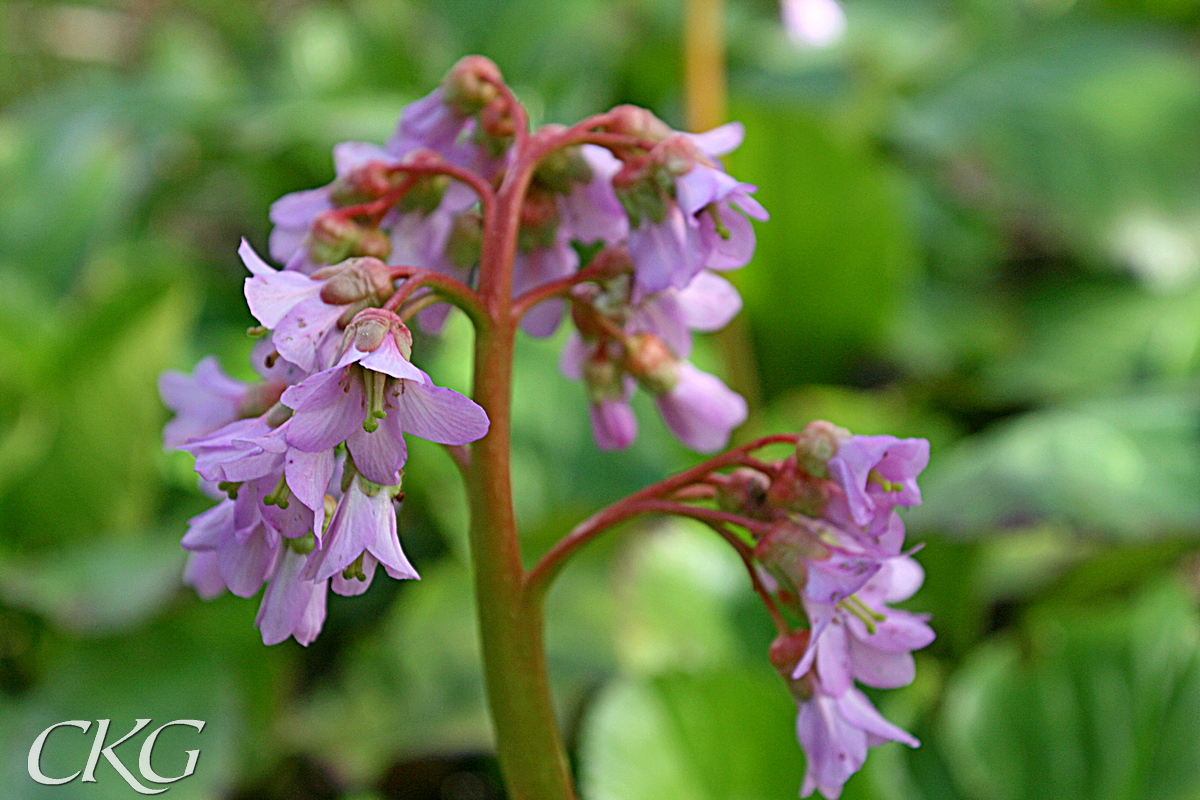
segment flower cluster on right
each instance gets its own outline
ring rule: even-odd
[[[912,651],[925,647],[936,637],[925,616],[889,607],[912,596],[923,582],[924,572],[904,549],[905,527],[895,509],[918,505],[922,499],[915,479],[928,463],[929,443],[923,439],[854,435],[827,422],[812,422],[800,436],[795,453],[765,471],[745,466],[727,475],[716,475],[720,505],[727,511],[754,519],[755,553],[765,600],[807,622],[808,628],[782,631],[771,647],[771,661],[785,678],[798,703],[797,736],[808,758],[802,797],[818,790],[828,798],[838,798],[846,781],[864,765],[868,748],[889,740],[917,746],[917,739],[883,718],[855,683],[879,689],[907,686],[916,675]]]

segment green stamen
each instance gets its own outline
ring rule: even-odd
[[[882,488],[885,492],[894,493],[902,491],[903,487],[901,483],[891,481],[882,476],[877,470],[873,469],[868,473],[868,483],[874,483]]]
[[[887,617],[873,611],[868,607],[855,595],[851,595],[838,603],[838,606],[852,614],[862,621],[870,635],[874,635],[877,630],[876,623],[885,621]]]
[[[278,483],[271,493],[265,496],[262,501],[264,505],[277,505],[281,510],[289,508],[289,499],[291,495],[291,491],[286,482],[286,475],[281,475]]]
[[[298,554],[303,555],[311,553],[316,547],[316,538],[312,531],[308,531],[305,535],[297,538],[290,539],[284,538],[285,544]]]
[[[384,410],[385,390],[387,375],[373,370],[365,370],[363,375],[367,402],[367,415],[363,422],[363,427],[366,432],[371,433],[378,429],[380,419],[386,418],[386,411]]]
[[[355,579],[365,582],[366,578],[363,568],[363,561],[364,555],[362,553],[344,569],[342,574],[343,578],[348,580]]]
[[[219,490],[226,493],[230,500],[236,500],[238,495],[238,490],[242,484],[242,482],[221,481],[217,484]]]
[[[710,203],[706,208],[714,224],[715,229],[717,233],[722,239],[727,240],[731,238],[731,233],[720,218],[718,207],[716,203]]]

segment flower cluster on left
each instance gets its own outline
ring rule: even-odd
[[[266,645],[293,637],[303,645],[314,640],[324,621],[327,589],[350,596],[366,591],[379,563],[393,579],[417,578],[399,542],[395,506],[403,499],[402,476],[407,455],[404,433],[447,445],[464,445],[487,434],[489,422],[484,410],[462,394],[435,385],[426,373],[411,363],[412,333],[388,305],[399,272],[373,257],[353,257],[311,273],[270,267],[244,241],[239,253],[251,274],[244,285],[247,302],[266,335],[255,347],[251,360],[262,381],[251,385],[226,376],[212,357],[202,360],[191,376],[171,371],[160,378],[160,394],[176,415],[164,432],[164,446],[191,452],[205,492],[221,502],[192,520],[181,544],[190,552],[184,578],[202,597],[213,598],[225,590],[250,598],[267,582],[256,621]]]

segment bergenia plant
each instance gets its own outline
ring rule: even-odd
[[[678,133],[646,110],[625,105],[573,125],[529,129],[525,111],[487,58],[461,60],[434,92],[403,109],[395,135],[382,147],[349,141],[334,148],[336,177],[330,185],[282,197],[271,209],[270,264],[243,241],[246,297],[260,340],[252,352],[259,383],[236,382],[206,358],[191,376],[168,372],[161,380],[162,399],[177,414],[164,431],[165,445],[193,453],[202,488],[219,502],[191,522],[181,544],[190,553],[184,579],[205,599],[227,591],[246,598],[263,591],[256,623],[266,644],[313,641],[323,625],[327,592],[359,595],[381,570],[395,580],[419,577],[403,552],[397,524],[409,435],[441,443],[462,472],[470,500],[470,540],[487,687],[504,781],[513,800],[564,800],[575,795],[552,707],[543,650],[542,598],[567,558],[602,531],[638,515],[675,515],[699,521],[733,547],[779,633],[769,655],[798,704],[797,735],[808,761],[802,792],[836,797],[875,743],[917,741],[882,717],[857,685],[893,689],[914,680],[913,652],[934,638],[924,617],[890,607],[914,594],[924,575],[911,556],[897,509],[921,502],[916,480],[929,458],[927,441],[854,435],[825,421],[736,446],[607,507],[579,525],[526,570],[517,534],[510,477],[510,405],[517,330],[544,337],[569,324],[561,365],[564,376],[583,385],[597,447],[619,451],[638,436],[632,394],[648,392],[670,431],[686,446],[706,454],[721,451],[747,415],[747,403],[720,380],[691,364],[692,333],[719,330],[741,309],[738,293],[719,273],[746,265],[755,247],[753,220],[768,219],[751,186],[728,175],[718,159],[741,142],[736,123],[700,134]],[[465,311],[475,329],[472,398],[438,386],[420,367],[409,324],[436,336],[451,306]]]

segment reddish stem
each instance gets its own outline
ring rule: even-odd
[[[738,464],[740,459],[747,454],[772,444],[781,443],[795,444],[798,434],[779,434],[759,439],[737,447],[685,471],[636,492],[598,512],[582,522],[542,556],[525,577],[525,590],[532,598],[542,595],[568,558],[577,550],[601,532],[631,517],[649,510],[657,510],[646,506],[691,485],[703,482],[706,476],[713,471]],[[692,507],[666,501],[668,505],[691,509]],[[709,517],[719,522],[725,522],[725,518]]]
[[[383,306],[384,310],[395,311],[420,287],[429,287],[465,312],[477,323],[485,318],[482,299],[469,287],[452,277],[433,270],[423,269],[413,269],[405,267],[399,269],[410,270],[399,288],[391,295]]]
[[[792,627],[785,616],[778,607],[770,593],[762,582],[753,559],[753,551],[745,542],[726,526],[720,523],[706,521],[705,523],[729,543],[739,555],[747,571],[753,588],[765,605],[779,634],[786,635],[791,633]]]

